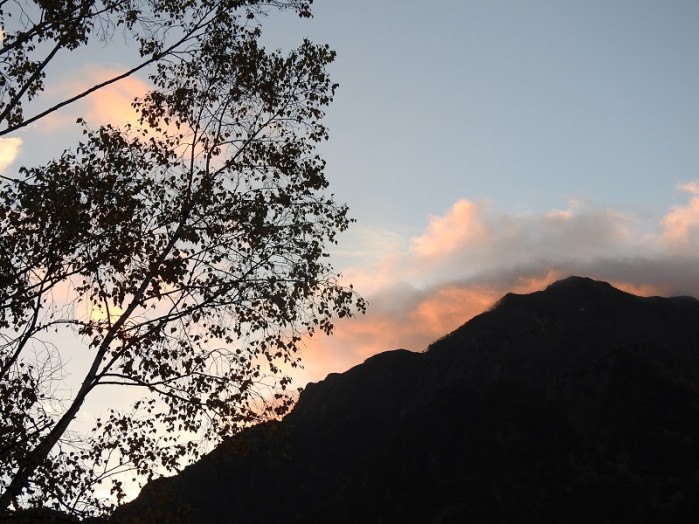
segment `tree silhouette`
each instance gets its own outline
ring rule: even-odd
[[[326,248],[350,223],[346,208],[328,194],[323,161],[315,152],[315,145],[328,137],[321,119],[335,89],[325,70],[335,55],[329,48],[306,41],[290,53],[263,49],[256,17],[268,7],[292,8],[309,17],[309,2],[240,0],[69,1],[58,4],[41,0],[0,11],[4,27],[0,117],[7,127],[0,134],[8,134],[85,95],[81,92],[46,110],[25,117],[23,103],[41,95],[46,67],[59,50],[71,50],[97,39],[109,40],[118,29],[137,41],[142,61],[124,74],[147,68],[154,89],[133,103],[141,121],[121,128],[109,125],[94,129],[82,119],[83,141],[42,167],[21,168],[16,176],[3,176],[0,188],[0,444],[0,511],[43,506],[82,515],[104,512],[124,497],[123,472],[145,481],[160,471],[172,471],[195,459],[206,446],[258,419],[262,414],[252,403],[263,381],[279,401],[272,409],[282,413],[290,401],[284,392],[290,381],[281,366],[298,366],[298,346],[304,334],[333,331],[332,319],[364,310],[364,303],[351,288],[342,287],[327,260]],[[112,409],[85,432],[73,423],[90,395],[101,387],[137,387],[144,395],[126,411]],[[71,394],[61,393],[63,362],[79,352],[90,362]],[[107,482],[114,499],[99,499],[94,488]],[[75,348],[58,335],[69,331],[83,346]]]

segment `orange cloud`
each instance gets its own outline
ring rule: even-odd
[[[49,132],[74,124],[77,117],[82,117],[92,126],[108,124],[108,123],[119,126],[129,123],[135,126],[138,122],[138,115],[131,105],[134,99],[147,93],[151,87],[147,82],[135,76],[130,76],[97,90],[83,99],[67,107],[65,112],[50,115],[49,119],[42,119],[42,130]],[[72,77],[49,87],[45,93],[45,98],[57,101],[74,95],[121,74],[123,71],[117,67],[107,68],[88,63],[83,69],[82,74],[78,77]]]
[[[4,171],[8,167],[16,160],[23,142],[21,138],[0,138],[0,171]]]
[[[408,315],[412,321],[411,325],[419,329],[424,329],[432,340],[452,331],[473,317],[490,308],[500,297],[500,291],[484,287],[468,288],[449,286],[437,290],[416,306],[414,310]]]
[[[442,217],[431,217],[427,231],[422,235],[412,239],[412,251],[417,257],[436,258],[446,255],[458,246],[477,241],[487,237],[489,231],[478,215],[481,206],[467,200],[461,199],[455,203],[447,214]]]
[[[678,189],[692,195],[689,202],[687,204],[675,206],[662,220],[663,231],[662,235],[666,242],[675,246],[683,246],[689,243],[692,233],[699,230],[699,183],[694,181],[677,186]]]
[[[120,125],[128,123],[137,126],[139,115],[131,105],[135,98],[145,95],[149,89],[148,84],[135,77],[128,77],[116,83],[96,91],[89,99],[90,106],[85,116],[86,120],[91,123]],[[115,73],[104,71],[93,76],[95,83],[105,80]]]

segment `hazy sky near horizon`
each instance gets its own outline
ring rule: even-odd
[[[330,71],[340,86],[327,117],[331,138],[320,150],[328,162],[327,173],[338,200],[347,202],[357,222],[332,251],[335,265],[371,303],[366,317],[338,323],[336,337],[308,342],[306,371],[299,380],[318,380],[330,371],[341,371],[378,351],[402,347],[417,350],[487,308],[507,291],[526,292],[541,289],[556,278],[578,274],[604,279],[641,294],[699,294],[699,2],[692,0],[655,1],[635,0],[457,0],[426,3],[409,0],[316,0],[311,21],[272,12],[262,25],[266,41],[273,47],[295,45],[303,37],[328,44],[339,53]],[[0,163],[31,164],[57,154],[76,129],[72,124],[79,113],[98,123],[128,117],[130,100],[148,87],[142,79],[130,79],[20,134],[23,143],[3,143]],[[56,94],[122,66],[120,53],[99,49],[65,61],[52,88]]]

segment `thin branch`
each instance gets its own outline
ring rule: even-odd
[[[193,37],[196,33],[207,25],[206,18],[210,13],[209,12],[181,38],[163,51],[155,54],[149,59],[117,76],[97,84],[90,88],[59,103],[13,126],[10,126],[4,130],[0,131],[0,137],[14,132],[44,117],[89,95],[96,91],[132,75],[150,65],[159,61],[173,52],[178,47]]]
[[[4,377],[17,360],[19,356],[30,339],[36,333],[35,329],[37,324],[45,290],[44,285],[50,274],[50,270],[47,270],[47,274],[46,277],[39,288],[39,292],[37,293],[35,303],[32,309],[32,318],[18,342],[17,347],[14,352],[4,364],[0,370],[0,378]]]
[[[59,40],[51,51],[32,74],[22,87],[10,101],[8,102],[0,116],[0,122],[6,120],[14,108],[18,105],[25,93],[29,90],[39,77],[48,64],[63,46],[63,42]]]

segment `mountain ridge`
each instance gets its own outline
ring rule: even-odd
[[[692,523],[699,515],[695,494],[699,492],[699,301],[693,298],[636,297],[603,282],[571,276],[530,295],[506,294],[495,306],[430,345],[424,353],[397,350],[381,353],[341,374],[331,374],[323,381],[308,385],[293,410],[282,421],[263,424],[230,439],[181,474],[149,484],[138,498],[117,511],[112,522],[439,522],[527,520],[585,522],[671,521]]]

